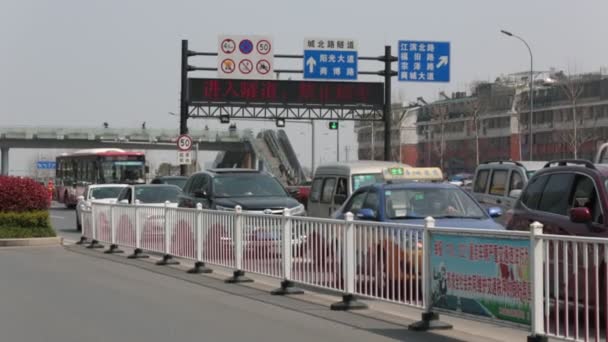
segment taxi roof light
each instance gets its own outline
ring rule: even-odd
[[[389,182],[397,180],[427,181],[443,181],[443,174],[441,170],[436,167],[411,168],[395,167],[384,169],[384,176],[385,180]]]

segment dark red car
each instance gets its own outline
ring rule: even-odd
[[[605,216],[608,211],[608,165],[594,164],[585,160],[561,160],[548,163],[531,178],[512,211],[507,212],[507,230],[529,230],[530,223],[537,221],[543,224],[543,233],[555,235],[544,237],[544,257],[549,262],[544,264],[544,275],[552,306],[550,313],[552,317],[568,317],[567,312],[575,317],[579,310],[590,310],[592,317],[596,317],[593,311],[598,307],[602,317],[607,310],[608,304],[606,300],[607,290],[607,240],[590,238],[608,238],[608,221]],[[571,305],[578,302],[577,310]]]

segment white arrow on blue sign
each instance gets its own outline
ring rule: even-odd
[[[450,82],[450,42],[422,41],[401,40],[398,44],[398,81],[421,82]]]
[[[303,78],[308,79],[333,80],[356,80],[358,75],[358,54],[355,40],[341,39],[328,39],[310,38],[304,40]]]

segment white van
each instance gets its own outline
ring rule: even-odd
[[[314,175],[310,195],[308,199],[308,206],[307,211],[309,216],[318,217],[331,217],[332,213],[338,209],[354,191],[363,186],[385,181],[384,170],[392,168],[412,168],[409,165],[396,162],[374,161],[352,161],[322,165],[317,168]]]

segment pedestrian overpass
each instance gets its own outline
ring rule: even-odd
[[[1,153],[0,170],[2,175],[7,175],[9,168],[9,151],[16,148],[37,149],[49,148],[60,149],[120,148],[130,150],[177,150],[176,143],[179,133],[177,129],[119,128],[63,127],[36,127],[17,126],[13,127],[0,127],[0,149]],[[189,134],[192,138],[195,146],[200,151],[217,151],[221,152],[215,162],[216,166],[253,168],[262,167],[274,174],[286,183],[293,183],[295,178],[303,177],[302,169],[292,149],[286,134],[282,130],[278,136],[271,130],[264,130],[255,137],[252,130],[238,130],[230,128],[222,131],[205,129],[191,130]]]

